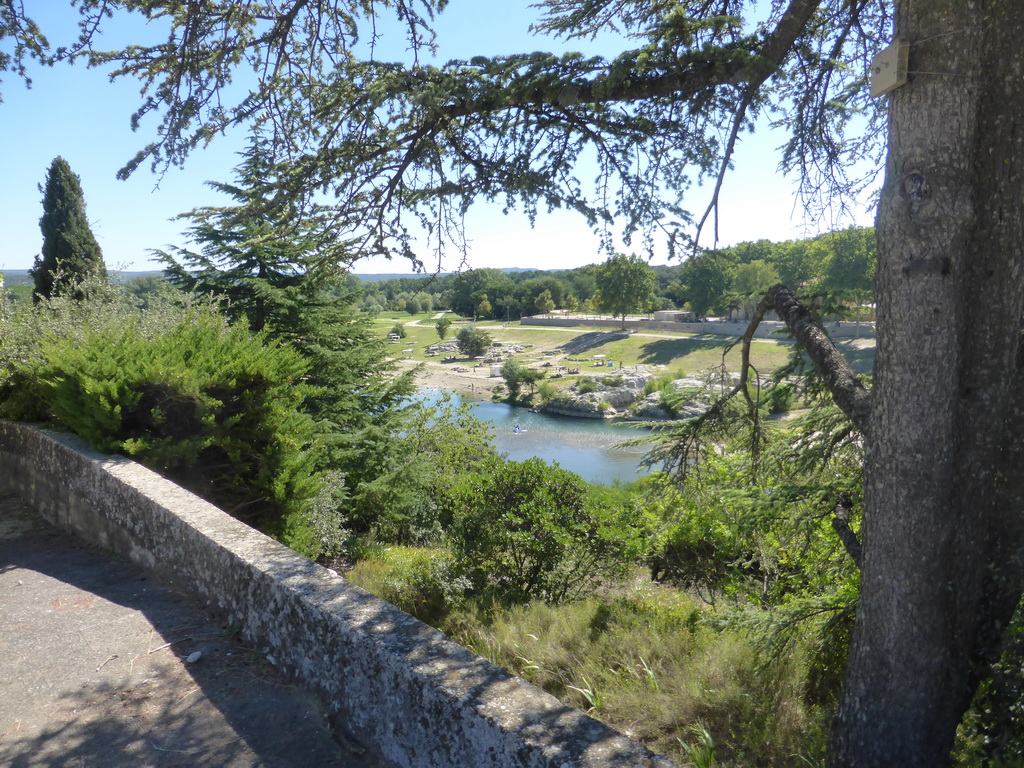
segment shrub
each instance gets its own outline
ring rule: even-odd
[[[593,711],[594,715],[683,765],[693,765],[681,743],[694,743],[693,724],[702,723],[714,744],[715,764],[727,768],[754,766],[807,766],[821,764],[832,709],[808,702],[802,695],[807,663],[799,646],[772,661],[759,653],[755,642],[742,631],[713,629],[705,620],[711,612],[681,592],[638,583],[613,595],[601,595],[554,608],[537,602],[479,616],[468,609],[455,612],[442,629],[458,641],[570,704]]]
[[[456,337],[456,341],[459,349],[462,354],[468,357],[476,357],[481,355],[490,347],[492,340],[490,335],[485,331],[474,326],[470,325],[460,329]]]
[[[463,604],[470,584],[467,578],[458,575],[453,557],[444,550],[412,547],[390,546],[379,550],[374,557],[360,562],[347,575],[348,579],[422,621],[436,625],[454,609]]]
[[[655,392],[659,392],[665,389],[668,384],[672,380],[672,376],[662,376],[648,380],[645,384],[643,393],[645,397]]]
[[[603,385],[610,388],[614,388],[621,387],[624,383],[624,378],[620,375],[614,375],[610,376],[603,376],[600,380]]]
[[[577,384],[577,393],[584,394],[595,392],[598,390],[598,386],[595,380],[591,377],[584,377],[579,380]]]
[[[518,399],[523,383],[523,374],[526,369],[514,358],[510,358],[502,364],[500,371],[509,392],[509,401],[514,404]]]
[[[407,338],[407,333],[404,324],[400,323],[396,323],[391,329],[390,333],[396,335],[400,338]]]
[[[554,383],[548,380],[540,382],[537,386],[537,391],[542,402],[546,403],[555,400],[558,396],[559,392]]]
[[[574,474],[535,458],[522,462],[490,460],[477,472],[466,474],[450,492],[448,501],[453,512],[448,541],[460,567],[470,578],[476,590],[512,604],[539,598],[555,603],[572,600],[604,578],[627,571],[642,551],[642,537],[633,519],[636,509],[612,510],[594,504],[583,481]]]
[[[316,544],[302,513],[322,485],[313,469],[317,458],[314,421],[300,409],[313,390],[300,382],[307,366],[299,354],[240,327],[228,327],[213,309],[198,307],[168,314],[155,326],[152,319],[111,308],[106,318],[94,311],[95,324],[83,326],[68,334],[62,324],[47,328],[23,361],[15,363],[6,391],[5,414],[14,418],[45,417],[80,435],[101,451],[123,453],[160,472],[245,521],[256,524],[308,554],[316,554]],[[48,309],[33,312],[37,319],[47,316]]]
[[[767,391],[767,398],[769,411],[773,414],[784,413],[790,411],[793,405],[794,397],[794,388],[791,384],[785,383],[777,383]]]

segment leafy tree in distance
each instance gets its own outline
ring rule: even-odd
[[[831,253],[825,264],[823,287],[826,291],[839,295],[863,296],[871,293],[877,258],[877,247],[873,231],[868,229],[859,230],[851,228],[822,238],[831,248]]]
[[[78,283],[91,274],[104,276],[106,272],[100,247],[91,230],[86,216],[84,196],[78,175],[74,174],[66,160],[59,156],[53,160],[47,173],[42,204],[43,214],[40,220],[43,242],[41,257],[37,257],[30,272],[35,283],[34,296],[48,298],[61,293],[61,284]]]
[[[525,368],[516,358],[511,358],[502,364],[500,371],[509,393],[508,400],[513,405],[519,398],[523,383],[523,372]]]
[[[479,317],[484,318],[490,317],[493,311],[493,308],[486,294],[482,294],[476,308],[476,312]]]
[[[446,316],[444,316],[437,319],[435,323],[435,328],[439,338],[442,342],[447,336],[449,329],[452,324],[452,320]]]
[[[761,258],[746,263],[737,265],[733,272],[732,279],[732,291],[744,305],[745,313],[748,319],[759,300],[771,286],[780,282],[779,274],[776,269]]]
[[[655,283],[654,271],[640,256],[618,254],[608,259],[599,269],[596,279],[598,308],[622,319],[624,330],[627,314],[645,309],[653,296]]]
[[[682,300],[689,303],[696,317],[703,320],[712,312],[722,312],[726,308],[731,279],[731,265],[727,258],[717,253],[709,252],[691,258],[683,265],[681,280],[684,286]]]
[[[477,357],[482,355],[490,346],[492,341],[491,337],[486,331],[475,326],[469,325],[460,329],[456,338],[459,349],[462,354],[468,357]]]
[[[534,303],[537,310],[542,314],[550,314],[555,308],[555,303],[552,298],[551,294],[549,290],[545,290],[535,299]]]

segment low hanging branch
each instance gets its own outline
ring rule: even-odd
[[[829,390],[835,403],[860,432],[867,433],[871,407],[870,394],[821,326],[786,286],[778,284],[770,288],[758,305],[753,318],[739,343],[743,344],[742,351],[743,369],[740,386],[746,391],[745,383],[749,361],[750,345],[756,330],[767,311],[773,308],[781,320],[785,322],[802,350],[806,353]],[[849,515],[853,502],[846,496],[842,496],[835,505],[832,526],[857,568],[861,566],[862,546],[855,532],[851,529]]]
[[[718,412],[725,403],[738,393],[743,393],[752,407],[748,384],[749,373],[752,369],[750,354],[752,341],[765,314],[773,309],[790,330],[799,346],[808,356],[829,390],[836,404],[860,432],[867,433],[870,410],[870,394],[826,332],[788,288],[780,283],[771,287],[756,307],[753,317],[743,335],[726,349],[725,354],[737,344],[741,344],[741,369],[739,382],[714,405],[712,410]]]
[[[838,407],[850,421],[853,429],[867,433],[871,408],[870,394],[826,332],[786,286],[778,284],[770,288],[760,301],[744,334],[726,349],[723,356],[740,344],[741,363],[739,381],[718,397],[702,415],[670,429],[654,440],[660,444],[645,457],[645,464],[650,465],[661,463],[666,471],[675,475],[677,482],[687,475],[688,471],[702,463],[703,455],[714,441],[714,434],[726,434],[729,430],[729,405],[738,394],[746,401],[746,419],[756,432],[759,422],[757,416],[762,400],[751,395],[750,375],[758,376],[750,360],[753,339],[766,313],[773,309],[786,324],[801,349],[807,354]],[[860,565],[861,545],[850,525],[849,514],[851,503],[848,497],[841,497],[834,507],[833,527],[855,564]],[[629,444],[651,442],[652,438],[642,438]],[[756,452],[757,434],[753,446]]]
[[[834,509],[834,516],[832,520],[832,526],[856,566],[860,569],[862,558],[862,546],[855,532],[851,529],[849,513],[853,507],[853,502],[847,495],[843,495],[836,503]]]
[[[826,332],[786,286],[778,284],[770,288],[758,306],[755,315],[742,339],[744,346],[744,360],[749,356],[749,346],[754,333],[767,311],[773,308],[790,330],[799,346],[808,356],[829,390],[835,403],[861,433],[867,433],[871,408],[870,394]]]

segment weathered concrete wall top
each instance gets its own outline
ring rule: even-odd
[[[97,454],[74,437],[0,420],[0,489],[16,492],[50,521],[90,541],[118,552],[196,594],[239,626],[248,641],[265,650],[269,659],[319,695],[348,731],[345,736],[379,757],[383,765],[427,768],[431,766],[573,768],[672,767],[672,763],[458,646],[438,632],[236,520],[206,502],[126,458]]]

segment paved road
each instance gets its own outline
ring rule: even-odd
[[[373,764],[335,741],[318,701],[284,682],[257,650],[245,648],[182,595],[131,567],[52,529],[14,497],[0,497],[0,765],[10,768],[61,767],[74,768],[365,768]],[[186,660],[196,652],[202,656],[191,663]]]

